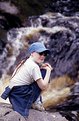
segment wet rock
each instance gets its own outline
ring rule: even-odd
[[[78,9],[79,5],[79,1],[71,0],[65,0],[67,1],[63,0],[51,0],[53,1],[49,0],[33,0],[31,3],[29,0],[25,1],[27,0],[20,1],[22,0],[15,0],[17,1],[9,0],[11,1],[7,0],[2,0],[2,2],[0,2],[0,9],[10,13],[18,13],[18,11],[19,11],[21,15],[25,16],[26,14],[26,16],[37,15],[42,14],[48,11],[54,12],[58,12],[68,16],[74,15],[76,13],[78,15],[79,15],[78,11],[79,11]]]

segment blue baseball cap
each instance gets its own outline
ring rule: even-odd
[[[33,52],[39,52],[37,53],[46,52],[48,55],[50,52],[50,50],[46,48],[44,44],[40,42],[36,42],[32,44],[31,44],[29,48],[29,53],[31,54]]]

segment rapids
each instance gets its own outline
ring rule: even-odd
[[[46,92],[42,92],[43,102],[44,107],[48,110],[59,107],[61,109],[62,104],[64,107],[64,101],[67,106],[68,106],[68,103],[65,102],[70,98],[70,102],[69,105],[72,101],[72,94],[73,96],[73,97],[78,95],[78,91],[79,89],[75,87],[77,83],[79,87],[78,81],[79,77],[79,31],[79,17],[77,16],[75,16],[67,17],[59,13],[47,13],[43,15],[41,15],[38,17],[29,17],[27,21],[24,23],[26,27],[16,28],[14,28],[8,31],[6,36],[7,38],[7,40],[5,46],[2,51],[0,58],[0,83],[1,88],[0,89],[0,95],[4,89],[5,86],[8,85],[10,77],[16,66],[23,58],[28,57],[28,48],[31,43],[36,41],[40,41],[44,43],[51,51],[51,55],[48,56],[45,61],[47,61],[52,65],[53,69],[50,80],[49,86],[47,90],[44,91]],[[8,100],[4,102],[10,103],[8,101]],[[1,100],[0,100],[1,102],[3,101]]]

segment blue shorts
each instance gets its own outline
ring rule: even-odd
[[[25,117],[28,117],[29,113],[29,109],[31,108],[33,102],[36,101],[36,100],[40,94],[41,92],[41,90],[38,86],[36,82],[33,83],[29,85],[19,86],[17,86],[13,87],[13,88],[10,93],[9,95],[9,99],[12,105],[14,110],[18,112]]]

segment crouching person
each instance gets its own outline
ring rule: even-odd
[[[46,63],[44,63],[45,58],[50,52],[45,46],[45,45],[40,42],[36,42],[30,45],[32,46],[29,47],[29,51],[30,55],[28,59],[17,69],[16,70],[11,80],[10,79],[10,83],[9,86],[4,89],[6,90],[2,93],[1,97],[4,99],[7,99],[5,98],[9,97],[10,102],[12,105],[13,109],[19,113],[26,118],[27,118],[29,114],[29,110],[32,106],[35,101],[37,100],[40,95],[41,91],[46,89],[48,85],[49,80],[52,68],[50,64]],[[46,71],[43,71],[44,70]]]

